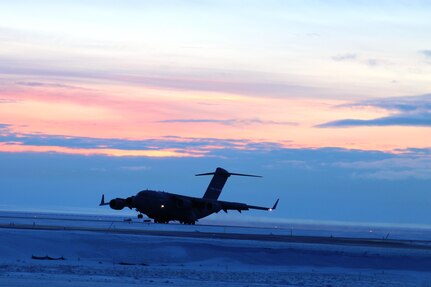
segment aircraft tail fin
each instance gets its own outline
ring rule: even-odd
[[[255,177],[261,177],[261,176],[245,174],[237,173],[231,173],[222,168],[218,167],[215,172],[208,173],[196,174],[196,176],[198,176],[213,175],[213,176],[203,197],[203,198],[217,200],[220,195],[225,184],[228,178],[232,175],[240,176]]]

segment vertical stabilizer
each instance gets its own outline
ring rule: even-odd
[[[215,172],[209,173],[197,174],[196,176],[210,175],[214,175],[213,176],[211,180],[203,197],[205,199],[209,199],[216,200],[218,199],[227,180],[231,175],[246,176],[255,177],[259,177],[261,176],[243,174],[235,173],[230,173],[224,169],[219,167],[218,167]]]

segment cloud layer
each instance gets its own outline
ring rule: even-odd
[[[379,99],[364,101],[350,105],[348,106],[361,107],[371,106],[381,108],[392,112],[395,114],[388,116],[379,118],[363,120],[359,119],[345,119],[333,121],[318,125],[316,126],[322,128],[341,127],[376,126],[414,126],[431,127],[431,94],[420,96]]]
[[[421,54],[428,58],[431,58],[431,50],[424,50],[420,51]]]
[[[242,119],[234,119],[230,118],[232,119],[219,120],[213,119],[171,119],[159,121],[157,122],[162,123],[189,123],[193,124],[200,123],[216,123],[230,126],[247,125],[257,124],[268,125],[281,125],[294,126],[298,124],[298,123],[283,121],[274,121],[262,120],[258,118]]]
[[[49,152],[85,154],[102,154],[109,155],[169,157],[186,156],[192,157],[197,156],[211,156],[212,152],[219,149],[244,150],[263,150],[279,148],[279,144],[267,142],[254,142],[249,140],[206,138],[189,138],[174,136],[168,136],[156,139],[134,140],[127,139],[109,138],[81,137],[43,134],[37,133],[17,133],[13,131],[10,125],[4,124],[0,124],[0,151],[20,151]]]

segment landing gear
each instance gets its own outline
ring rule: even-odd
[[[180,224],[189,225],[195,225],[195,221],[180,221]]]
[[[158,223],[167,224],[169,223],[169,220],[155,219],[154,218],[154,223]]]
[[[162,219],[158,218],[159,219],[154,219],[154,223],[164,224],[168,224],[169,222],[169,220]],[[195,225],[195,222],[197,221],[179,221],[180,224],[189,225]]]

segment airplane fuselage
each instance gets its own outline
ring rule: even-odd
[[[111,200],[109,204],[112,209],[120,210],[126,207],[133,208],[140,213],[148,216],[158,223],[166,223],[170,221],[178,221],[181,223],[192,224],[199,219],[222,210],[222,206],[219,201],[216,200],[191,197],[165,192],[150,190],[144,190],[139,192],[134,196],[129,197],[125,199],[119,198]]]
[[[184,223],[193,223],[199,219],[220,211],[222,207],[217,204],[217,201],[191,197],[183,196],[166,192],[155,191],[151,190],[143,190],[134,197],[134,206],[139,212],[144,214],[158,222],[178,221]]]

